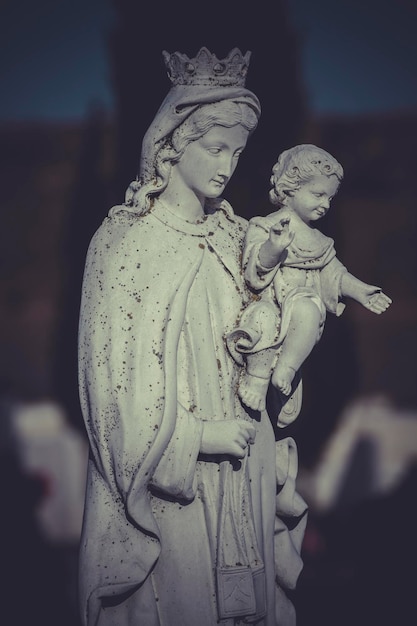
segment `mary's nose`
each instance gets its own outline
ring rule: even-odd
[[[234,170],[234,162],[233,158],[224,157],[219,165],[218,172],[219,175],[228,179],[230,178]]]
[[[330,207],[330,200],[327,198],[323,197],[321,200],[321,206],[326,209],[329,209]]]

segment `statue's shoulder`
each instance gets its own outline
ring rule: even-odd
[[[107,217],[103,220],[103,225],[112,228],[130,228],[135,226],[146,225],[149,223],[149,216],[151,215],[151,211],[142,212],[138,212],[126,205],[116,205],[109,210]]]
[[[249,221],[250,226],[251,225],[258,225],[264,227],[268,227],[273,224],[276,223],[277,219],[278,212],[274,212],[276,213],[269,214],[265,216],[260,215],[252,217]]]
[[[90,243],[89,250],[89,257],[100,255],[105,255],[107,259],[111,259],[114,255],[118,255],[125,248],[130,250],[142,248],[141,242],[151,242],[155,237],[155,227],[154,220],[148,215],[139,215],[123,209],[123,205],[117,208],[117,211],[110,211],[96,231]]]
[[[236,214],[233,209],[231,205],[228,201],[223,199],[219,199],[216,205],[216,211],[218,211],[220,215],[230,223],[235,225],[238,229],[246,231],[248,225],[248,221],[244,218]]]
[[[326,235],[316,228],[306,228],[302,230],[299,228],[296,232],[295,243],[303,245],[309,245],[311,249],[318,249],[327,250],[334,247],[334,240]]]
[[[265,216],[260,215],[252,217],[249,221],[248,234],[249,236],[253,233],[259,232],[259,228],[262,231],[269,232],[272,226],[276,224],[280,216],[278,210],[277,212],[271,213]]]
[[[103,221],[101,227],[103,230],[110,231],[114,233],[118,232],[122,233],[137,234],[141,234],[146,230],[155,228],[155,219],[151,211],[139,213],[133,211],[124,205],[120,205],[111,209],[106,217]]]

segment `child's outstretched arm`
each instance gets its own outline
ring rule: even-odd
[[[357,278],[349,273],[347,272],[342,275],[341,286],[342,295],[350,297],[356,300],[366,308],[375,313],[380,314],[386,311],[392,302],[392,301],[379,287],[367,284]]]

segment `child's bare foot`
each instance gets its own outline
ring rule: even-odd
[[[278,362],[274,370],[272,377],[272,384],[281,391],[284,395],[289,396],[291,392],[292,386],[292,382],[296,373],[296,371],[290,366],[282,362],[281,363],[278,358]]]
[[[266,395],[269,383],[269,378],[267,379],[257,377],[246,372],[240,380],[238,392],[240,397],[246,406],[254,410],[259,411],[266,409]]]

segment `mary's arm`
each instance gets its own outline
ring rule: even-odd
[[[201,448],[203,429],[203,421],[196,418],[179,403],[175,428],[170,440],[162,455],[150,481],[150,485],[156,490],[177,498],[187,500],[193,500],[196,491],[195,474],[195,467]]]

